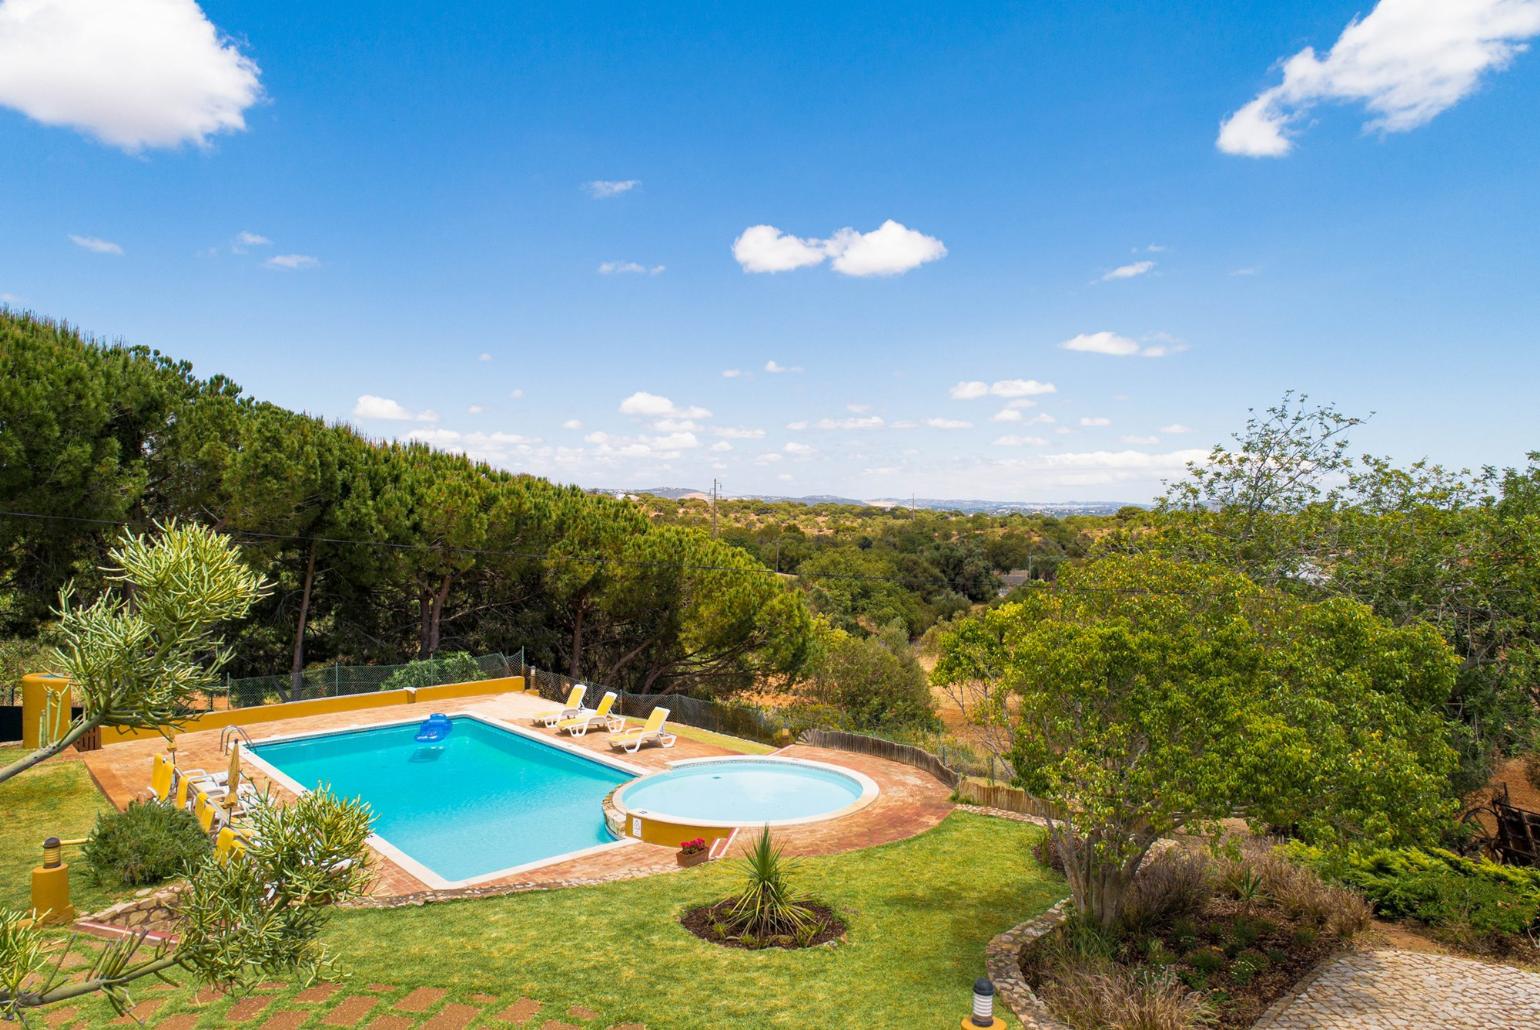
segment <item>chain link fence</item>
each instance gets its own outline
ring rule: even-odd
[[[786,743],[807,726],[794,716],[739,703],[708,700],[676,694],[643,694],[614,689],[617,696],[616,709],[624,716],[644,721],[657,706],[669,709],[671,719],[685,725],[769,744]],[[584,682],[554,671],[528,669],[525,674],[531,678],[531,685],[543,698],[557,702],[565,701],[573,684]],[[609,689],[590,682],[584,704],[594,706]]]
[[[441,654],[429,659],[394,665],[333,665],[304,670],[297,684],[291,674],[230,678],[203,691],[196,711],[208,711],[341,696],[404,688],[457,683],[519,675],[524,673],[524,652],[521,648],[515,655],[496,653],[477,656],[461,653]]]

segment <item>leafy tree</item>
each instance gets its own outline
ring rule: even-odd
[[[906,630],[896,625],[874,637],[857,636],[838,629],[827,630],[819,641],[819,654],[813,662],[808,687],[812,699],[835,710],[854,728],[872,730],[891,728],[939,729],[939,723],[927,679],[910,648]]]
[[[1144,556],[1115,556],[1064,570],[1055,585],[1037,585],[1020,599],[961,622],[943,634],[935,679],[943,685],[978,679],[993,685],[980,717],[1009,731],[1011,761],[1021,785],[1055,807],[1050,836],[1063,859],[1078,910],[1100,927],[1116,927],[1126,891],[1151,845],[1164,834],[1211,831],[1221,818],[1242,815],[1262,825],[1294,825],[1306,839],[1379,843],[1425,840],[1438,831],[1452,808],[1446,792],[1453,761],[1437,706],[1453,687],[1456,662],[1435,631],[1424,625],[1394,626],[1346,598],[1312,604],[1260,586],[1224,568]]]
[[[189,708],[192,697],[230,657],[214,633],[219,624],[242,617],[262,592],[262,584],[227,539],[203,526],[169,524],[157,538],[129,534],[109,553],[105,576],[111,586],[89,605],[76,606],[70,587],[61,592],[56,665],[72,681],[83,710],[63,735],[0,770],[0,783],[59,752],[96,727],[156,728],[175,724]]]

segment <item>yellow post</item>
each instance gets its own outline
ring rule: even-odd
[[[67,732],[71,721],[71,682],[65,677],[52,674],[26,674],[21,679],[23,702],[23,746],[34,750],[46,743],[39,735],[46,712],[52,714],[48,741],[58,740]],[[49,695],[53,695],[53,705],[49,705]]]
[[[56,837],[50,837],[43,844],[44,853],[43,864],[33,869],[31,884],[31,904],[36,914],[37,922],[42,925],[72,922],[75,916],[75,910],[71,903],[67,864],[63,863],[61,857],[61,841]]]

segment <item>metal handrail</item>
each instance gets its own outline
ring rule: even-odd
[[[222,729],[219,744],[220,753],[227,753],[230,749],[229,741],[233,737],[238,739],[244,743],[248,749],[254,747],[254,743],[244,728],[238,725],[231,725]]]

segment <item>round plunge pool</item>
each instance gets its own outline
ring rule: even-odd
[[[782,826],[834,818],[863,807],[875,798],[879,788],[867,775],[827,764],[787,758],[745,756],[681,761],[665,772],[645,776],[618,789],[612,800],[630,835],[675,843],[679,833],[697,829],[702,836],[717,837],[736,827]]]

